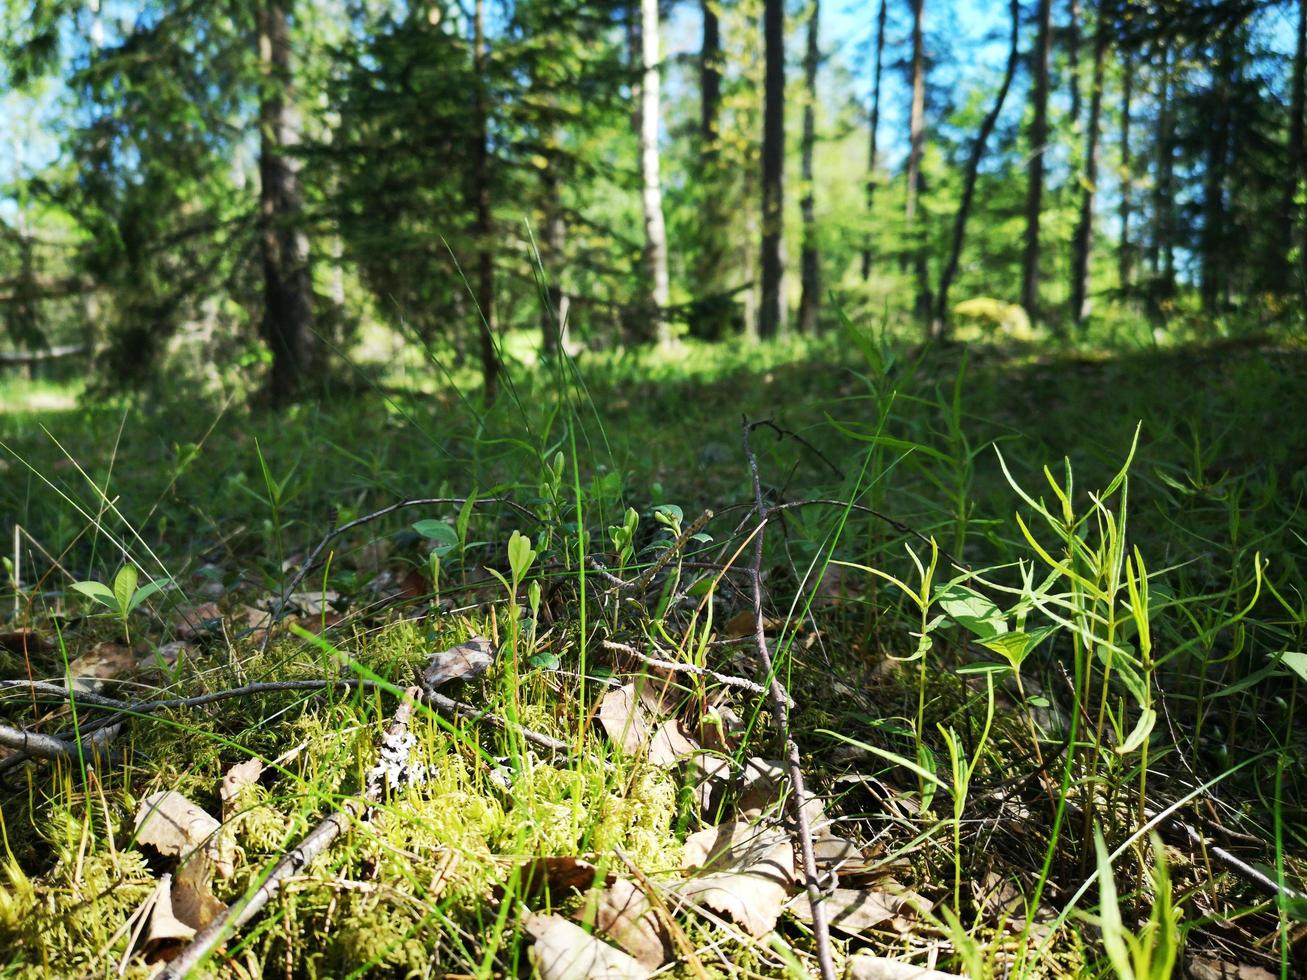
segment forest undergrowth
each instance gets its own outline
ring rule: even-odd
[[[1307,352],[1267,342],[1053,354],[988,346],[912,351],[850,328],[837,340],[518,366],[493,407],[408,374],[275,417],[229,402],[122,400],[0,414],[0,508],[9,540],[0,657],[1,944],[13,976],[648,976],[1054,977],[1291,977],[1307,972],[1307,834],[1303,720],[1307,458]]]

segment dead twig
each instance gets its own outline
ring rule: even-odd
[[[832,957],[830,933],[825,911],[823,894],[816,864],[812,835],[805,812],[808,795],[805,787],[799,750],[789,731],[789,698],[777,675],[765,638],[761,578],[765,529],[770,513],[763,499],[758,463],[750,444],[750,436],[754,427],[746,417],[743,421],[743,446],[751,476],[759,525],[754,541],[754,551],[750,574],[752,589],[755,643],[760,662],[767,678],[777,734],[783,742],[793,791],[790,802],[802,855],[805,883],[812,914],[812,924],[818,962],[823,980],[835,980],[836,975]]]
[[[603,639],[601,646],[606,649],[631,656],[654,668],[676,673],[682,673],[711,678],[724,686],[738,689],[760,696],[768,696],[769,692],[767,688],[747,679],[720,673],[711,669],[689,664],[657,658],[643,652],[629,645]],[[795,704],[787,695],[787,705],[793,709]]]
[[[254,918],[277,893],[284,882],[301,871],[332,844],[352,823],[380,798],[385,780],[371,781],[362,797],[348,800],[316,826],[299,844],[277,863],[245,900],[234,903],[195,936],[176,958],[171,961],[159,977],[169,980],[179,980],[205,960],[220,943]],[[414,704],[422,695],[421,689],[414,687],[407,690],[383,739],[383,745],[404,742]]]
[[[466,505],[467,498],[446,497],[442,498],[414,498],[402,500],[338,526],[333,526],[301,565],[287,586],[282,590],[276,607],[260,647],[260,653],[266,652],[272,636],[271,627],[283,618],[289,598],[315,565],[322,553],[329,544],[344,533],[403,509],[420,506]],[[538,522],[539,518],[526,508],[507,498],[499,497],[488,497],[475,500],[475,506],[502,504],[533,521]]]

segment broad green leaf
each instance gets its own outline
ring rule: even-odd
[[[102,583],[94,581],[73,582],[72,588],[113,610],[117,609],[115,594],[110,588]]]
[[[439,555],[443,556],[457,547],[459,542],[458,532],[446,522],[435,519],[425,519],[414,523],[411,528],[421,536],[433,542],[433,550]]]
[[[1056,631],[1056,627],[1049,626],[1027,631],[1015,631],[1002,633],[989,639],[980,640],[982,646],[1004,657],[1011,665],[1014,670],[1019,668],[1032,651],[1049,636]]]
[[[520,582],[526,574],[537,556],[537,552],[531,547],[530,539],[515,530],[510,539],[508,546],[509,561],[514,583]]]
[[[1009,632],[1005,614],[990,600],[979,593],[959,583],[955,583],[946,587],[936,594],[936,603],[947,616],[984,641]]]
[[[1307,654],[1299,651],[1284,651],[1279,657],[1280,663],[1289,668],[1303,680],[1307,682]]]
[[[149,598],[170,584],[168,579],[158,579],[150,582],[136,590],[129,603],[128,612],[133,611]]]
[[[654,514],[655,518],[658,522],[668,526],[678,526],[683,522],[684,516],[682,508],[674,504],[661,504],[654,508]]]
[[[126,564],[116,573],[113,584],[113,591],[118,610],[124,613],[130,611],[132,598],[135,593],[139,579],[138,572],[134,565]]]

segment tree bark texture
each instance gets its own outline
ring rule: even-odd
[[[1070,293],[1070,311],[1075,326],[1080,327],[1088,315],[1090,267],[1095,203],[1098,178],[1100,124],[1102,109],[1106,54],[1108,45],[1107,12],[1100,5],[1094,41],[1094,60],[1089,112],[1086,128],[1086,143],[1080,207],[1073,245],[1072,279]]]
[[[645,236],[645,269],[649,290],[650,315],[654,318],[653,335],[661,344],[671,340],[670,327],[664,318],[669,299],[668,255],[661,186],[659,145],[660,101],[660,30],[658,0],[641,0],[641,40],[642,74],[640,93],[639,143],[642,185],[642,207]]]
[[[882,73],[888,0],[881,0],[877,21],[877,25],[871,109],[869,124],[870,137],[866,191],[866,210],[869,226],[872,221],[877,180],[878,136],[879,128]],[[864,235],[862,254],[861,275],[864,282],[869,280],[873,256],[871,227]]]
[[[1032,61],[1032,119],[1029,131],[1029,157],[1026,205],[1026,230],[1023,255],[1021,304],[1033,322],[1039,318],[1040,254],[1040,232],[1044,178],[1044,156],[1048,140],[1047,116],[1049,85],[1051,0],[1038,0],[1036,43]]]
[[[947,334],[949,312],[948,295],[959,266],[968,218],[973,200],[979,165],[1008,95],[1019,62],[1020,6],[1019,0],[1009,0],[1011,27],[1008,61],[1000,88],[990,111],[983,120],[975,140],[966,166],[962,195],[954,222],[950,252],[939,282],[934,313],[928,333],[928,339],[944,339]]]
[[[289,24],[290,0],[263,0],[256,11],[261,82],[259,104],[260,136],[260,246],[264,284],[263,336],[273,354],[268,393],[273,404],[281,406],[297,397],[312,366],[315,345],[312,285],[308,237],[302,226],[303,201],[299,175],[301,165],[292,153],[300,138],[300,119],[293,103],[292,70]]]
[[[761,293],[758,315],[758,334],[762,339],[773,337],[784,329],[785,321],[783,238],[783,180],[785,145],[784,122],[785,85],[784,0],[765,0],[763,20],[764,45],[764,105],[762,163],[761,253],[760,258]]]
[[[801,333],[812,334],[816,332],[820,305],[821,281],[820,255],[817,239],[814,190],[815,110],[817,98],[817,76],[820,57],[819,44],[820,0],[811,0],[804,63],[805,96],[801,153],[801,178],[803,190],[801,201],[802,228],[801,273],[801,296],[799,316],[799,328]]]

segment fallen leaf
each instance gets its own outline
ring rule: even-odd
[[[781,763],[750,756],[746,761],[738,782],[737,811],[744,816],[756,817],[776,807],[783,801],[786,778],[785,771]]]
[[[645,980],[651,973],[630,955],[596,938],[577,925],[559,916],[532,914],[525,918],[523,925],[534,941],[528,953],[529,958],[541,980],[586,980],[590,978],[609,978],[613,980]]]
[[[1227,962],[1194,955],[1185,957],[1185,976],[1193,980],[1273,980],[1274,975],[1263,968],[1251,965]]]
[[[301,616],[312,617],[320,617],[339,601],[339,594],[332,590],[320,590],[292,593],[287,599],[287,605],[295,608]]]
[[[257,783],[264,769],[264,763],[257,758],[250,758],[229,768],[224,775],[219,790],[224,821],[231,819],[234,801],[245,787]]]
[[[234,870],[230,846],[219,840],[220,822],[176,791],[161,791],[146,798],[139,808],[135,818],[135,838],[137,843],[150,846],[165,856],[185,858],[203,847],[221,876],[228,879]]]
[[[717,820],[724,808],[726,793],[730,786],[731,766],[729,757],[704,751],[692,754],[687,776],[701,817],[706,821]]]
[[[743,610],[736,614],[726,623],[725,628],[726,635],[730,637],[741,637],[754,635],[756,628],[756,619],[753,610]],[[764,616],[763,621],[764,633],[772,633],[784,626],[783,621],[770,617]]]
[[[850,935],[856,935],[889,921],[906,910],[912,910],[914,894],[905,889],[898,894],[879,889],[836,888],[825,895],[824,906],[830,926]],[[811,906],[805,894],[793,900],[788,910],[801,921],[811,924]]]
[[[491,641],[478,635],[452,648],[432,654],[422,673],[422,684],[430,692],[452,681],[474,679],[482,674],[494,663],[494,652]]]
[[[191,645],[182,641],[173,641],[159,646],[155,653],[156,661],[161,661],[169,667],[175,666],[179,660],[183,659],[192,649]]]
[[[520,878],[523,896],[534,898],[547,898],[554,906],[569,897],[570,892],[584,893],[592,887],[597,874],[597,868],[591,863],[577,857],[564,855],[532,858],[523,865]]]
[[[210,884],[214,867],[207,854],[201,852],[187,859],[178,870],[173,880],[171,902],[174,913],[179,920],[197,931],[201,930],[226,910],[227,906],[213,895]]]
[[[636,755],[647,745],[649,732],[644,710],[636,698],[633,684],[628,684],[607,693],[601,701],[598,717],[611,741],[627,755]]]
[[[594,909],[595,928],[619,944],[645,968],[654,971],[672,958],[672,943],[665,924],[656,913],[652,902],[636,883],[628,879],[617,878],[599,894]]]
[[[248,631],[248,639],[252,642],[261,642],[272,625],[273,615],[270,611],[247,605],[242,607],[241,616],[244,620]]]
[[[917,966],[899,961],[866,954],[858,954],[848,959],[845,975],[846,980],[965,980],[958,975]]]
[[[710,871],[677,885],[673,890],[678,899],[700,904],[728,917],[755,938],[763,936],[774,928],[794,880],[793,846],[784,831],[737,822],[699,832],[687,839],[682,862],[683,868],[703,868]]]
[[[103,688],[103,681],[115,678],[131,672],[136,668],[137,662],[132,648],[119,644],[104,642],[95,645],[89,652],[68,663],[68,668],[73,691],[96,692]]]
[[[722,704],[714,707],[704,716],[700,723],[699,738],[704,747],[718,752],[733,753],[738,745],[746,730],[746,724],[728,704]]]
[[[651,740],[649,750],[649,761],[656,766],[671,766],[677,764],[680,760],[693,754],[699,750],[698,744],[688,737],[683,725],[677,720],[671,718],[656,729]]]
[[[13,630],[0,632],[0,647],[12,653],[24,656],[33,653],[48,653],[54,649],[54,645],[46,638],[31,628],[24,627]]]
[[[174,633],[182,640],[192,639],[201,634],[212,632],[221,622],[221,612],[216,603],[210,601],[194,605],[180,605],[173,610],[171,621]]]
[[[163,874],[151,898],[153,902],[148,926],[143,943],[148,960],[161,946],[176,941],[188,941],[195,935],[196,929],[180,920],[174,913],[171,895],[172,889],[172,874]]]

